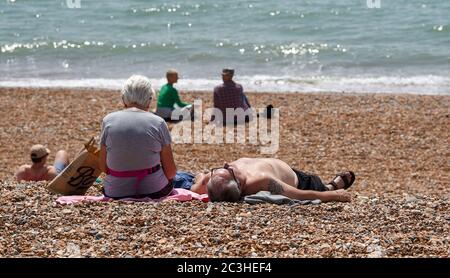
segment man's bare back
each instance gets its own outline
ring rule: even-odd
[[[55,168],[52,166],[47,166],[39,167],[37,168],[30,165],[22,165],[19,169],[16,174],[16,178],[19,180],[30,181],[49,181],[53,179],[57,175],[56,172]]]
[[[58,151],[55,155],[55,161],[53,166],[47,165],[47,160],[49,152],[50,151],[41,145],[35,145],[30,149],[31,154],[30,155],[33,163],[30,165],[23,165],[18,168],[15,174],[16,181],[50,181],[54,179],[64,168],[68,166],[70,162],[67,152],[62,150]],[[38,157],[34,157],[32,156],[37,153]]]

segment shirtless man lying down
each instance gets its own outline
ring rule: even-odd
[[[241,158],[230,163],[225,163],[223,167],[212,169],[208,174],[198,174],[191,189],[194,192],[201,194],[207,193],[211,201],[220,201],[235,202],[241,199],[241,197],[254,194],[260,191],[269,191],[273,194],[283,195],[293,199],[306,200],[319,199],[324,202],[334,201],[343,202],[349,202],[352,195],[345,190],[353,184],[355,180],[354,172],[348,171],[339,174],[328,184],[324,184],[318,176],[300,171],[292,168],[287,164],[279,159],[267,158]]]

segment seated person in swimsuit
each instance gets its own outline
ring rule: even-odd
[[[175,175],[176,170],[171,147],[171,137],[166,122],[160,117],[149,112],[153,91],[150,81],[145,76],[133,75],[126,82],[122,91],[122,99],[125,109],[108,114],[103,120],[100,142],[101,146],[100,153],[100,169],[107,174],[104,180],[104,195],[115,199],[131,197],[138,198],[147,197],[157,199],[169,195],[173,189],[171,181]]]
[[[50,154],[50,150],[42,145],[33,145],[30,150],[30,155],[32,163],[31,165],[23,165],[19,167],[15,174],[16,181],[50,181],[52,180],[69,165],[70,162],[66,151],[61,150],[56,153],[55,157],[54,166],[46,165],[48,156]]]
[[[328,184],[324,184],[318,176],[300,171],[292,168],[287,164],[281,160],[269,158],[242,158],[230,163],[225,163],[223,167],[217,168],[206,174],[197,174],[196,180],[191,189],[194,192],[201,194],[207,193],[211,201],[222,201],[235,202],[240,200],[243,196],[255,194],[260,191],[269,191],[273,194],[283,195],[293,199],[306,200],[319,199],[324,202],[334,201],[343,202],[349,202],[351,199],[351,194],[344,190],[352,185],[355,179],[354,173],[349,171],[339,174]]]

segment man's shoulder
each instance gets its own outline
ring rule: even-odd
[[[160,93],[163,92],[167,91],[169,88],[169,84],[164,84],[160,89]]]
[[[177,92],[177,90],[174,86],[167,83],[168,84],[163,85],[160,90],[160,93],[169,92]]]
[[[225,85],[222,83],[223,84],[219,84],[214,87],[214,91],[223,89]]]
[[[47,170],[46,179],[49,180],[50,180],[57,176],[57,172],[55,167],[53,166],[47,166]]]
[[[28,180],[30,175],[31,167],[30,165],[23,165],[19,166],[15,174],[16,179],[20,181],[21,180]]]
[[[25,164],[20,166],[19,165],[18,172],[20,172],[24,173],[30,171],[31,167],[31,165]]]
[[[245,184],[243,184],[242,189],[244,195],[249,195],[254,194],[262,190],[265,190],[267,182],[271,176],[264,172],[258,172],[256,173],[252,173],[247,175]]]

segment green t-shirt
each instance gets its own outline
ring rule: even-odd
[[[180,99],[178,92],[173,86],[173,85],[168,83],[163,86],[160,90],[158,97],[157,106],[159,107],[163,107],[174,108],[174,104],[176,104],[180,107],[184,107],[190,104],[188,103],[182,102]]]

